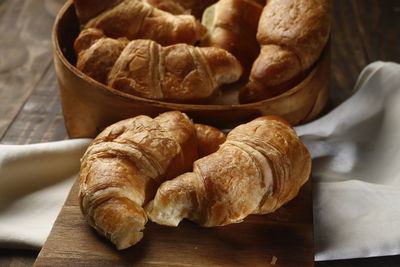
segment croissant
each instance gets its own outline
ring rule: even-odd
[[[172,102],[201,102],[206,100],[215,94],[220,85],[234,82],[238,80],[242,73],[242,68],[237,59],[225,50],[213,47],[207,47],[201,48],[192,46],[185,44],[179,44],[163,47],[151,40],[134,40],[125,48],[109,73],[108,84],[112,87],[128,93],[146,98],[164,100]]]
[[[77,56],[77,68],[95,80],[127,93],[134,95],[152,99],[164,100],[174,102],[202,102],[214,95],[222,84],[236,82],[242,74],[242,68],[237,59],[225,50],[213,47],[196,47],[185,44],[179,44],[163,47],[151,40],[136,40],[129,42],[126,38],[114,39],[106,37],[101,30],[89,28],[82,31],[76,40],[74,46]]]
[[[250,214],[266,214],[274,211],[296,196],[300,188],[307,180],[310,174],[311,164],[311,159],[308,151],[288,123],[277,117],[266,116],[254,120],[246,124],[238,126],[229,133],[226,140],[220,147],[218,151],[194,162],[193,171],[185,173],[172,180],[164,182],[158,189],[154,199],[147,204],[145,209],[150,219],[157,223],[170,226],[177,226],[182,219],[186,218],[206,227],[218,226],[240,222]]]
[[[177,111],[170,111],[162,114],[153,119],[142,115],[113,124],[107,128],[95,138],[85,153],[81,161],[79,198],[81,210],[89,224],[115,244],[118,249],[124,249],[140,241],[143,236],[143,230],[147,220],[147,216],[142,206],[152,199],[160,183],[190,169],[193,163],[198,157],[197,138],[202,144],[211,139],[211,143],[206,150],[213,153],[218,145],[224,141],[224,136],[220,131],[212,127],[203,125],[194,125],[186,115]]]
[[[258,3],[248,0],[220,0],[215,4],[207,8],[203,14],[202,23],[207,27],[208,32],[201,41],[201,46],[215,46],[226,50],[233,54],[241,63],[245,70],[249,70],[259,53],[260,47],[257,41],[256,36],[258,23],[263,7]]]
[[[253,64],[248,83],[240,92],[240,102],[245,103],[257,101],[278,95],[297,84],[305,75],[310,68],[320,56],[327,42],[329,36],[331,23],[331,0],[269,0],[263,10],[258,26],[257,39],[261,47],[260,54]]]
[[[206,32],[205,27],[191,15],[174,15],[156,8],[140,0],[114,0],[110,1],[98,0],[74,0],[74,4],[79,18],[84,28],[97,28],[103,30],[106,35],[113,38],[125,37],[131,40],[140,38],[153,40],[163,45],[168,45],[176,43],[185,43],[192,44],[199,40]]]

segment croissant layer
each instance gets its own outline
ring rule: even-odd
[[[163,45],[168,45],[178,43],[185,43],[192,44],[201,39],[206,32],[206,28],[197,20],[191,15],[174,15],[152,6],[147,3],[140,0],[114,0],[110,1],[98,0],[74,0],[78,16],[84,28],[97,28],[102,30],[108,36],[114,38],[125,37],[130,40],[143,38],[153,40]]]

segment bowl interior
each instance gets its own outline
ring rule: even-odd
[[[57,35],[55,37],[56,44],[59,48],[62,54],[65,58],[67,62],[71,64],[73,68],[76,64],[77,58],[73,46],[75,40],[80,32],[80,24],[78,19],[74,8],[72,3],[68,4],[69,0],[60,12],[56,20],[58,22],[56,25],[57,29],[53,32]],[[65,31],[59,29],[65,29]]]

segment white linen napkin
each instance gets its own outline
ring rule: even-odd
[[[400,254],[400,89],[400,64],[376,62],[364,68],[356,84],[356,93],[331,112],[318,120],[296,128],[297,132],[310,150],[313,158],[312,178],[314,183],[313,197],[316,247],[316,260],[326,260]]]
[[[314,216],[316,247],[316,260],[325,260],[400,254],[400,193],[400,64],[377,62],[367,66],[361,74],[356,86],[356,93],[328,114],[313,122],[295,128],[311,152],[313,159],[313,176]],[[21,246],[37,248],[43,244],[72,184],[72,177],[79,169],[79,159],[90,141],[86,139],[24,146],[8,146],[0,145],[0,246]]]
[[[74,181],[80,165],[79,160],[91,140],[89,138],[28,145],[0,145],[0,247],[21,248],[39,249],[44,243]]]

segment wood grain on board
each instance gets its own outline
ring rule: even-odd
[[[85,221],[80,211],[77,198],[78,192],[78,183],[76,182],[60,214],[57,219],[50,235],[33,266],[163,266],[265,266],[277,264],[281,266],[314,266],[313,226],[311,188],[311,183],[306,184],[297,198],[293,200],[273,214],[258,216],[249,216],[241,223],[215,228],[203,228],[194,223],[184,220],[177,228],[161,226],[150,222],[146,225],[143,240],[131,248],[121,251],[117,251],[112,244],[97,234]]]

